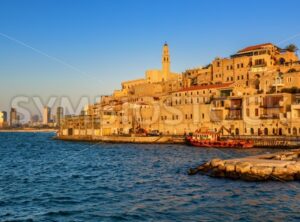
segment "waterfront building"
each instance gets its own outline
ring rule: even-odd
[[[50,123],[51,111],[50,107],[44,107],[43,112],[43,125],[48,125]]]
[[[0,128],[8,127],[7,126],[7,112],[3,111],[1,111],[0,114]]]
[[[182,135],[193,132],[198,129],[217,131],[222,126],[226,127],[231,134],[238,135],[282,135],[295,136],[300,135],[300,62],[295,52],[286,49],[282,49],[271,43],[267,43],[244,48],[226,58],[217,57],[210,64],[203,67],[188,69],[181,74],[171,72],[170,54],[168,45],[164,43],[162,57],[162,68],[158,70],[147,70],[144,78],[122,82],[120,90],[114,91],[113,95],[102,96],[99,103],[90,105],[83,115],[64,118],[61,130],[61,135],[97,135],[102,136],[106,135],[138,133],[143,130],[147,131],[156,130],[166,135]]]

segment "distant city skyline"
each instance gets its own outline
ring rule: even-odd
[[[39,96],[43,101],[45,106],[50,97],[55,96],[59,98],[63,96],[67,97],[76,104],[82,96],[89,97],[92,104],[97,96],[104,94],[111,94],[114,89],[120,88],[121,81],[142,77],[147,69],[160,68],[160,48],[166,40],[170,45],[172,71],[180,73],[187,69],[199,66],[204,66],[217,56],[226,57],[245,46],[267,42],[271,42],[281,47],[293,43],[300,46],[300,29],[297,29],[300,18],[298,11],[300,1],[289,1],[285,2],[286,7],[277,7],[283,2],[275,1],[227,2],[169,1],[91,1],[87,3],[82,1],[13,1],[3,1],[0,10],[0,69],[1,77],[0,98],[0,109],[9,113],[12,99],[17,96]],[[34,107],[31,102],[23,106]],[[33,114],[41,114],[34,110]]]

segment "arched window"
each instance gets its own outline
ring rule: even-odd
[[[284,58],[280,58],[279,60],[279,64],[282,65],[284,65],[285,61],[285,59]]]
[[[282,132],[282,128],[279,128],[279,130],[278,134],[280,135],[284,134]]]
[[[235,130],[235,134],[238,135],[239,135],[239,129],[237,127]]]
[[[252,127],[250,131],[252,136],[253,134],[254,136],[254,129]]]
[[[297,133],[297,128],[293,128],[293,135],[295,135],[296,137]]]
[[[264,135],[268,135],[268,128],[264,128]]]

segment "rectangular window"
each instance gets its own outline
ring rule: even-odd
[[[256,107],[255,112],[255,116],[259,116],[259,111]]]

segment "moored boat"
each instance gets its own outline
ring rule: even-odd
[[[221,136],[220,132],[224,129],[228,130],[224,127],[220,127],[222,128],[217,132],[209,132],[211,131],[203,132],[199,131],[201,130],[197,130],[193,135],[189,136],[186,137],[186,143],[189,145],[198,147],[209,148],[251,148],[254,146],[254,142],[250,140],[236,139],[222,139]]]

